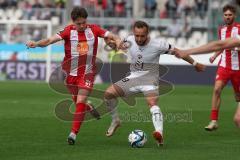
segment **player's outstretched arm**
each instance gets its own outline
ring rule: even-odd
[[[205,71],[206,66],[200,63],[196,62],[193,58],[189,56],[186,56],[182,58],[182,59],[191,64],[194,66],[196,71],[199,72]]]
[[[181,58],[182,58],[188,55],[201,54],[206,54],[210,52],[218,51],[226,49],[232,49],[230,48],[240,47],[240,39],[234,38],[228,38],[224,40],[213,41],[209,43],[196,48],[185,50],[178,50],[180,49],[175,50],[175,56]]]
[[[41,47],[45,47],[49,45],[57,42],[61,40],[61,38],[57,35],[53,35],[52,37],[45,39],[40,40],[36,42],[34,41],[30,41],[26,43],[26,46],[29,48]]]

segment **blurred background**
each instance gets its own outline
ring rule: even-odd
[[[95,23],[109,30],[123,38],[131,33],[131,27],[135,20],[143,20],[149,23],[151,30],[149,35],[153,38],[163,39],[180,48],[190,48],[198,46],[217,39],[217,29],[219,25],[223,23],[222,18],[222,8],[225,4],[230,3],[235,4],[239,13],[240,0],[67,0],[0,0],[0,81],[11,80],[34,80],[47,81],[51,73],[59,64],[62,60],[64,53],[63,43],[59,43],[45,48],[27,49],[25,43],[29,40],[39,40],[55,34],[65,26],[71,22],[69,15],[73,6],[81,6],[86,8],[89,14],[88,23]],[[170,55],[161,56],[160,64],[166,65],[170,69],[165,78],[177,84],[209,84],[213,83],[216,67],[218,60],[213,64],[208,63],[210,55],[194,56],[197,61],[210,66],[205,73],[197,74],[192,67],[185,62]],[[108,67],[110,63],[120,68],[125,64],[125,57],[112,51],[106,51],[104,42],[100,39],[99,44],[98,58]],[[99,73],[97,83],[109,82],[105,68],[104,73]],[[183,77],[187,74],[190,78]],[[238,15],[237,21],[240,19]]]

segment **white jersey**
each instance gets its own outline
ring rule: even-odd
[[[145,94],[146,95],[150,93],[152,94],[158,95],[159,93],[159,65],[160,55],[163,54],[168,54],[170,49],[172,49],[172,47],[168,42],[161,40],[154,39],[150,39],[150,40],[147,45],[143,46],[141,46],[137,45],[136,41],[134,36],[130,36],[125,40],[130,44],[130,48],[128,49],[128,53],[131,57],[130,74],[126,77],[119,81],[114,84],[118,86],[123,90],[125,96],[128,96],[137,93],[141,92]]]
[[[151,71],[158,72],[159,70],[159,65],[160,55],[163,54],[169,54],[169,50],[173,47],[167,41],[154,39],[150,39],[150,40],[147,45],[143,46],[140,46],[136,44],[135,37],[132,35],[125,40],[131,44],[131,45],[128,51],[128,53],[131,57],[131,64],[130,68],[131,72],[138,71]]]

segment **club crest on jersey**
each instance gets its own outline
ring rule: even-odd
[[[87,35],[88,40],[89,39],[93,39],[93,34],[92,34],[88,32]]]
[[[94,40],[94,35],[91,29],[89,28],[88,27],[85,31],[85,35],[87,40],[90,41]]]
[[[138,59],[142,59],[142,55],[140,54],[137,55]]]
[[[78,32],[75,30],[71,30],[70,39],[71,40],[77,41],[78,39]]]

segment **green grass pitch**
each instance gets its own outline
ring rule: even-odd
[[[175,89],[170,93],[160,97],[159,104],[166,117],[164,123],[164,137],[165,145],[158,148],[152,136],[153,126],[150,119],[140,120],[137,113],[141,113],[147,118],[150,114],[144,99],[138,99],[136,107],[129,107],[122,100],[119,107],[122,118],[124,119],[121,127],[113,137],[109,138],[105,137],[105,132],[110,123],[110,116],[104,116],[101,120],[88,122],[84,123],[78,136],[75,147],[67,145],[66,139],[69,133],[71,124],[70,122],[64,122],[57,119],[54,113],[54,108],[57,103],[68,96],[59,94],[49,89],[48,84],[40,83],[0,82],[0,160],[71,160],[75,159],[100,160],[116,160],[123,159],[138,160],[142,159],[153,160],[178,160],[227,159],[238,159],[240,151],[240,133],[233,123],[233,117],[236,107],[231,87],[225,88],[222,94],[222,103],[220,115],[220,128],[215,132],[211,133],[204,131],[203,127],[208,123],[209,119],[212,86],[175,86]],[[136,149],[130,147],[127,140],[128,134],[135,129],[142,129],[148,134],[148,141],[144,148]],[[96,85],[95,87],[103,89],[108,85]]]

